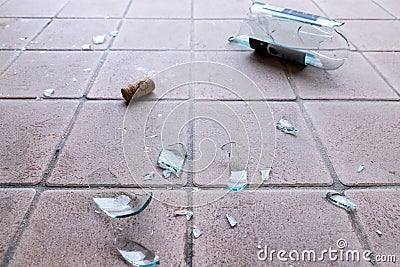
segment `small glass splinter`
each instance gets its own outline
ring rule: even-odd
[[[174,216],[183,215],[185,215],[188,222],[192,217],[193,216],[193,212],[188,210],[179,210],[174,212]]]
[[[142,245],[136,242],[124,237],[121,238],[116,236],[115,240],[115,244],[118,250],[124,259],[134,266],[146,267],[149,266],[156,266],[160,264],[159,257],[153,252],[148,249]]]
[[[168,147],[163,149],[160,153],[158,158],[157,165],[161,168],[173,173],[178,177],[183,168],[186,158],[187,157],[186,152],[182,143],[177,143],[175,144],[169,145]],[[166,178],[169,177],[169,173],[166,171],[164,171],[163,174]]]
[[[229,214],[226,214],[226,217],[229,223],[232,228],[236,226],[237,224],[237,222],[235,218]]]
[[[263,181],[266,181],[270,179],[270,176],[271,168],[262,168],[258,171],[260,171],[261,177]]]
[[[290,134],[296,135],[296,134],[300,131],[292,125],[288,120],[282,118],[276,125],[276,127],[280,130],[285,133]]]
[[[199,238],[202,233],[200,229],[195,225],[193,225],[193,235],[196,239]]]
[[[247,186],[248,182],[247,177],[247,170],[245,162],[240,158],[239,151],[235,142],[231,142],[224,144],[221,148],[222,150],[228,153],[229,159],[229,168],[230,174],[228,184],[228,189],[234,191],[239,191],[243,189]]]
[[[98,196],[93,197],[94,201],[99,208],[110,217],[115,218],[122,218],[127,217],[138,214],[144,210],[149,204],[152,198],[152,193],[138,194],[125,194],[109,193],[105,193]]]
[[[355,210],[357,205],[352,202],[345,196],[338,193],[334,193],[328,192],[326,195],[326,197],[331,203],[347,210]]]

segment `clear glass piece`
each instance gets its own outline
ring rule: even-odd
[[[360,164],[357,171],[358,173],[362,172],[365,168],[366,167],[362,164]]]
[[[249,48],[252,48],[265,54],[282,58],[305,65],[309,65],[323,69],[336,69],[343,65],[348,56],[349,44],[345,36],[336,29],[345,23],[334,20],[285,8],[271,6],[263,3],[254,2],[250,8],[247,17],[245,18],[237,35],[229,38],[230,42]]]
[[[169,171],[173,173],[178,177],[184,166],[187,155],[183,144],[181,143],[177,143],[175,144],[169,145],[168,147],[163,149],[160,153],[158,159],[157,164],[159,167]],[[166,172],[163,172],[164,177],[169,177],[170,173]]]
[[[148,249],[142,245],[128,238],[124,237],[117,236],[115,239],[115,244],[118,250],[124,259],[128,262],[134,266],[146,267],[149,266],[156,266],[160,264],[159,257],[153,252]]]
[[[229,223],[232,228],[236,226],[237,224],[237,222],[235,218],[229,214],[226,214],[226,217]]]
[[[291,134],[295,135],[300,131],[292,125],[289,121],[283,118],[276,124],[276,127],[283,132],[288,133],[286,134]]]
[[[177,210],[179,211],[174,211],[174,216],[185,215],[188,222],[192,217],[193,215],[193,212],[188,210]]]
[[[97,45],[102,44],[104,43],[106,39],[106,35],[96,35],[98,36],[94,36],[93,39],[92,37],[93,43]]]
[[[55,90],[51,88],[44,90],[43,93],[44,96],[48,97],[52,96]]]
[[[260,171],[260,174],[263,181],[266,181],[270,179],[270,176],[271,168],[262,168],[258,171]]]
[[[137,194],[131,193],[113,192],[109,192],[98,192],[93,196],[93,200],[100,209],[106,214],[110,217],[115,218],[122,218],[127,217],[138,214],[144,210],[148,206],[151,201],[152,197],[152,193]]]
[[[328,192],[326,195],[326,197],[331,203],[347,210],[355,210],[356,208],[356,204],[355,204],[349,200],[346,196],[343,195],[338,193],[334,193]]]
[[[144,175],[143,179],[144,181],[153,179],[155,175],[155,172],[153,171],[151,172],[150,172]]]
[[[193,225],[193,235],[196,239],[200,237],[202,235],[202,231],[195,225]]]
[[[248,182],[247,177],[247,169],[246,162],[242,159],[240,155],[240,151],[235,142],[230,142],[224,145],[220,148],[227,153],[229,157],[229,168],[230,174],[228,182],[228,189],[234,191],[239,191],[243,189],[247,186]]]

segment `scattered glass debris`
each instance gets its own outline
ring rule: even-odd
[[[154,179],[155,173],[153,170],[152,172],[145,174],[143,178],[144,181],[149,180],[151,180],[153,177]]]
[[[380,230],[376,230],[376,232],[378,236],[382,236],[382,232]]]
[[[263,181],[266,181],[270,179],[270,176],[271,168],[262,168],[259,170]]]
[[[299,130],[292,125],[289,121],[283,118],[276,124],[276,127],[280,130],[285,133],[290,134],[296,135],[299,131]]]
[[[192,190],[193,193],[201,191],[200,190],[200,188],[198,187],[193,187]]]
[[[193,225],[193,235],[196,239],[199,238],[202,234],[201,230],[195,225]]]
[[[125,194],[111,193],[100,193],[100,196],[92,197],[97,206],[105,213],[109,216],[113,218],[122,218],[127,217],[138,214],[144,210],[149,204],[152,198],[152,193],[138,194],[129,194],[129,196]]]
[[[178,143],[170,145],[168,147],[163,149],[160,153],[158,158],[157,165],[161,168],[173,173],[178,177],[183,168],[187,155],[183,144],[181,143]],[[166,174],[169,176],[167,171],[163,171],[163,174],[167,179]]]
[[[115,237],[115,244],[118,250],[124,259],[128,262],[134,266],[146,267],[159,265],[160,263],[159,257],[153,252],[148,249],[142,245],[136,242],[125,237]]]
[[[346,196],[343,195],[338,193],[334,193],[328,192],[326,195],[326,197],[331,203],[347,210],[355,210],[356,208],[356,204],[355,204],[349,200]]]
[[[110,36],[115,37],[119,34],[119,31],[117,30],[113,31],[112,30],[109,34]]]
[[[43,94],[44,96],[49,97],[53,95],[54,91],[54,89],[50,88],[45,90],[44,89]]]
[[[92,46],[91,48],[91,44],[85,44],[81,46],[81,49],[84,50],[91,50]]]
[[[362,172],[365,168],[366,167],[362,164],[360,164],[357,171],[358,173]]]
[[[97,45],[103,44],[104,43],[106,39],[106,35],[96,35],[98,36],[94,36],[92,39],[93,43]]]
[[[236,226],[237,224],[237,222],[235,218],[229,214],[226,214],[226,217],[229,223],[232,228]]]
[[[185,215],[188,222],[192,217],[193,215],[193,212],[189,210],[177,210],[179,211],[174,211],[174,216]]]
[[[242,160],[239,154],[239,150],[235,142],[231,142],[224,144],[221,148],[222,150],[228,153],[229,159],[229,168],[230,174],[228,184],[228,189],[234,191],[239,191],[245,188],[248,184],[246,162]]]

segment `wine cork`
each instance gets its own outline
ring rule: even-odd
[[[150,78],[148,77],[144,77],[129,84],[125,87],[121,89],[121,93],[125,100],[129,103],[132,99],[141,97],[150,93],[155,89],[155,85],[154,81]]]

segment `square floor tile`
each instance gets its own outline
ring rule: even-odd
[[[131,18],[191,18],[191,0],[171,0],[167,1],[163,0],[154,0],[150,1],[144,0],[137,0],[132,2],[132,4],[128,12],[127,11],[126,17]]]
[[[22,184],[29,185],[36,184],[40,182],[57,147],[70,121],[78,103],[74,101],[32,101],[22,100],[18,101],[12,100],[2,100],[0,107],[0,114],[2,114],[2,126],[0,130],[0,136],[2,145],[0,148],[0,184]]]
[[[132,82],[143,77],[153,77],[159,72],[165,69],[190,60],[190,56],[189,52],[159,52],[151,51],[145,52],[111,51],[108,55],[106,60],[99,73],[88,95],[88,98],[99,99],[122,99],[122,97],[120,89]],[[156,85],[154,93],[149,97],[153,99],[168,98],[187,99],[189,96],[189,90],[174,90],[168,94],[161,86]],[[164,88],[168,90],[173,88]]]
[[[348,21],[343,27],[343,30],[345,35],[348,39],[351,42],[361,50],[366,51],[387,51],[398,50],[400,46],[400,38],[397,38],[398,33],[400,30],[400,21],[396,20],[356,20],[352,21]]]
[[[399,137],[399,124],[398,115],[400,111],[400,103],[396,102],[315,102],[315,103],[305,103],[306,110],[310,115],[314,125],[327,151],[329,157],[338,176],[342,183],[355,186],[360,185],[395,184],[399,184],[400,166],[400,159],[398,156],[400,152],[400,144],[396,141]],[[357,170],[361,164],[366,167],[360,174]]]
[[[268,191],[260,190],[253,192],[244,191],[238,193],[219,191],[201,191],[194,193],[194,203],[200,207],[195,207],[192,223],[202,230],[202,235],[198,238],[193,240],[193,266],[277,266],[291,264],[297,265],[298,261],[290,260],[288,255],[290,251],[297,251],[301,255],[304,250],[313,250],[319,258],[322,250],[337,249],[337,241],[343,237],[346,241],[349,249],[362,251],[363,247],[359,242],[357,233],[353,229],[351,221],[346,211],[331,204],[324,199],[325,191],[296,190]],[[318,261],[305,263],[309,266],[325,266],[336,265],[337,262],[330,261],[327,254]],[[233,216],[237,221],[237,225],[231,229],[225,214]],[[287,261],[281,261],[276,257],[279,250],[284,250]],[[276,253],[270,258],[272,249]],[[296,259],[295,252],[291,256]]]
[[[365,55],[385,78],[397,91],[400,95],[400,78],[399,74],[400,64],[400,52],[373,52],[369,53],[365,53]]]
[[[357,208],[356,217],[358,218],[372,251],[377,255],[384,256],[376,259],[382,259],[379,264],[384,264],[385,261],[383,257],[396,254],[397,258],[400,253],[400,249],[397,244],[400,237],[400,218],[396,215],[400,214],[400,204],[399,197],[400,191],[395,189],[382,190],[376,189],[378,190],[351,190],[346,192],[346,194],[351,200],[357,204]],[[387,265],[394,265],[394,263],[388,260]],[[377,234],[377,230],[381,232],[381,236]]]
[[[119,34],[114,43],[111,49],[143,49],[147,50],[152,49],[168,49],[172,50],[177,49],[190,49],[190,20],[138,20],[126,20],[123,24]]]
[[[206,187],[214,186],[227,187],[229,175],[229,162],[228,155],[220,149],[222,145],[230,141],[237,142],[241,157],[247,167],[249,183],[254,186],[263,185],[328,185],[333,182],[327,170],[297,105],[293,103],[272,103],[268,104],[264,102],[230,102],[210,101],[195,103],[194,140],[194,161],[195,170],[194,181],[196,185]],[[301,131],[297,136],[289,135],[279,131],[275,130],[275,124],[283,117],[287,119]],[[258,169],[272,167],[270,179],[263,183]]]
[[[93,17],[103,18],[106,17],[122,17],[122,16],[128,5],[129,0],[108,0],[104,1],[94,0],[71,0],[63,9],[57,17],[86,17],[84,18]]]
[[[194,49],[197,50],[247,50],[246,48],[236,45],[228,43],[228,38],[236,35],[239,30],[241,24],[241,20],[198,20],[194,22]]]
[[[118,20],[114,19],[56,19],[34,40],[36,41],[28,45],[28,49],[68,49],[81,50],[81,46],[87,44],[92,44],[92,49],[105,49],[113,37],[108,36],[109,32],[116,30],[118,25]],[[92,38],[98,35],[106,35],[106,41],[102,44],[97,45],[93,44]]]
[[[398,96],[360,54],[356,53],[350,53],[348,58],[342,67],[336,70],[326,71],[311,67],[304,68],[296,65],[288,65],[291,76],[297,88],[300,97],[304,99],[399,99]]]
[[[29,189],[0,189],[0,217],[2,218],[0,221],[0,260],[6,252],[24,217],[35,194],[35,190]]]
[[[0,97],[43,97],[43,91],[50,88],[54,89],[54,94],[50,97],[73,97],[77,98],[81,97],[84,93],[96,67],[101,57],[101,52],[55,52],[48,51],[44,52],[26,52],[20,56],[6,72],[0,76]]]
[[[54,1],[50,0],[37,0],[33,1],[29,0],[10,0],[2,5],[0,8],[0,16],[9,17],[52,17],[56,15],[69,0]]]
[[[40,32],[43,27],[49,22],[49,20],[43,19],[16,19],[8,18],[10,19],[0,18],[0,49],[21,49],[28,44],[34,38],[36,34]]]
[[[238,70],[251,79],[258,87],[264,96],[263,99],[295,99],[295,95],[290,86],[285,73],[283,66],[277,58],[264,56],[250,51],[246,52],[196,52],[194,56],[195,60],[216,62],[218,63],[225,64]],[[202,90],[196,90],[195,95],[196,98],[222,99],[230,98],[224,93],[218,94],[218,91]],[[248,90],[248,88],[239,88],[243,90]],[[235,97],[233,99],[239,99],[241,98]],[[239,97],[244,96],[242,93]]]
[[[26,266],[30,265],[39,266],[130,266],[119,253],[114,244],[112,234],[112,225],[123,228],[128,237],[157,253],[160,258],[161,264],[168,266],[183,266],[185,259],[184,253],[185,249],[186,221],[183,217],[173,217],[174,206],[164,204],[170,199],[183,200],[187,197],[184,192],[174,191],[163,191],[155,192],[153,200],[145,210],[136,216],[123,219],[112,219],[95,212],[96,208],[89,191],[63,191],[55,190],[42,193],[30,220],[25,229],[10,261],[9,266]]]
[[[371,0],[345,0],[338,4],[337,2],[330,0],[318,0],[316,2],[329,17],[339,19],[389,19],[394,17],[381,8]]]
[[[193,0],[194,4],[194,18],[244,18],[248,12],[249,8],[251,5],[251,1],[247,0],[223,0],[219,1],[207,0]]]

